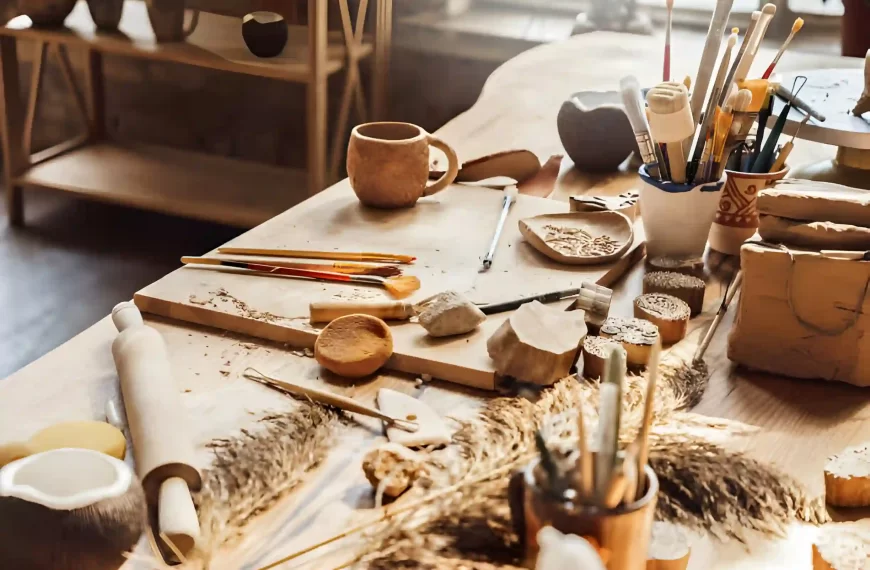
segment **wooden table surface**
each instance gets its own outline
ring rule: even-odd
[[[652,38],[597,33],[530,50],[494,72],[476,105],[437,133],[456,147],[462,160],[510,148],[529,148],[543,159],[561,152],[554,119],[563,98],[580,89],[615,89],[621,76],[634,72],[644,84],[654,83],[660,67],[659,42]],[[735,312],[732,308],[706,356],[714,371],[712,382],[696,412],[746,422],[763,428],[738,444],[753,455],[774,462],[817,493],[823,492],[822,470],[826,456],[870,438],[870,392],[849,386],[780,378],[733,369],[726,357],[726,336]],[[246,366],[314,383],[325,383],[315,362],[284,347],[181,323],[151,318],[147,319],[167,340],[176,383],[193,421],[203,467],[211,457],[203,445],[215,437],[225,437],[253,424],[265,409],[288,407],[287,399],[241,377]],[[370,423],[345,435],[324,465],[309,477],[304,486],[253,523],[247,537],[212,567],[255,569],[372,516],[372,492],[358,465],[363,451],[383,439]],[[41,427],[66,419],[104,418],[105,400],[119,398],[117,377],[109,348],[117,332],[108,318],[0,383],[0,432],[4,441],[25,438]],[[808,528],[796,525],[786,541],[758,541],[750,552],[738,545],[717,545],[705,539],[694,546],[691,568],[757,568],[798,570],[810,567]],[[329,387],[369,402],[380,387],[391,386],[424,399],[439,410],[455,416],[471,413],[485,395],[436,382],[416,388],[412,378],[390,372],[358,384]],[[593,176],[577,172],[564,163],[554,197],[561,199],[573,193],[617,193],[635,184],[631,174]],[[734,260],[712,255],[709,261],[715,270],[702,315],[693,320],[690,337],[675,349],[691,351],[706,328],[723,292],[722,284],[734,270]],[[780,68],[860,67],[861,60],[787,53]],[[618,286],[611,314],[630,315],[632,298],[640,292],[643,267],[637,265]],[[695,58],[702,46],[682,44],[677,36],[672,67],[678,76],[695,73]],[[348,558],[348,550],[335,552],[327,563],[320,553],[280,566],[284,568],[333,568]],[[799,141],[792,156],[797,163],[832,156],[833,148]],[[763,69],[772,54],[762,50],[757,60]],[[346,180],[327,192],[344,191]]]

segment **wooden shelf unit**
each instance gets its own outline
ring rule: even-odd
[[[364,101],[358,66],[361,59],[374,58],[372,116],[382,118],[385,104],[388,59],[391,37],[391,0],[375,0],[377,30],[372,34],[363,34],[366,2],[353,22],[346,0],[339,0],[343,30],[327,30],[327,0],[308,0],[309,25],[289,27],[289,42],[281,55],[263,60],[250,53],[241,38],[241,19],[202,12],[196,30],[183,42],[157,43],[143,2],[127,0],[118,33],[97,32],[84,0],[80,0],[62,28],[35,28],[27,16],[19,16],[0,28],[0,112],[4,158],[4,176],[10,224],[24,224],[22,187],[64,190],[86,197],[178,215],[247,227],[257,225],[328,186],[328,179],[335,176],[344,148],[353,103],[360,121],[368,120],[369,110]],[[307,167],[304,173],[272,166],[164,148],[107,141],[105,136],[103,54],[109,54],[176,63],[303,84],[307,85]],[[47,54],[56,56],[88,129],[84,135],[33,155],[30,146],[43,66]],[[345,71],[345,87],[327,168],[327,81],[330,75]],[[17,42],[21,39],[34,41],[38,47],[27,105],[22,101],[17,58]],[[85,88],[80,91],[73,75],[67,47],[86,51]]]

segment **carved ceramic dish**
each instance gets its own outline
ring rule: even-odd
[[[618,212],[604,211],[602,212],[582,212],[542,215],[524,219],[519,221],[520,232],[532,247],[549,258],[560,263],[578,265],[588,265],[605,263],[621,257],[633,242],[633,226],[628,217]]]

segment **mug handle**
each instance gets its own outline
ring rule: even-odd
[[[446,173],[435,182],[425,187],[423,196],[430,196],[444,189],[455,181],[459,171],[459,161],[456,152],[446,143],[440,139],[432,135],[428,135],[428,141],[430,145],[441,150],[447,155],[448,163],[448,168]]]

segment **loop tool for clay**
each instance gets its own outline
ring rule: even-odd
[[[243,373],[244,377],[280,391],[309,398],[313,401],[323,404],[330,405],[348,412],[356,413],[382,420],[388,425],[413,433],[419,429],[419,423],[412,421],[387,415],[374,408],[363,405],[350,398],[322,390],[290,383],[267,375],[249,366]]]

